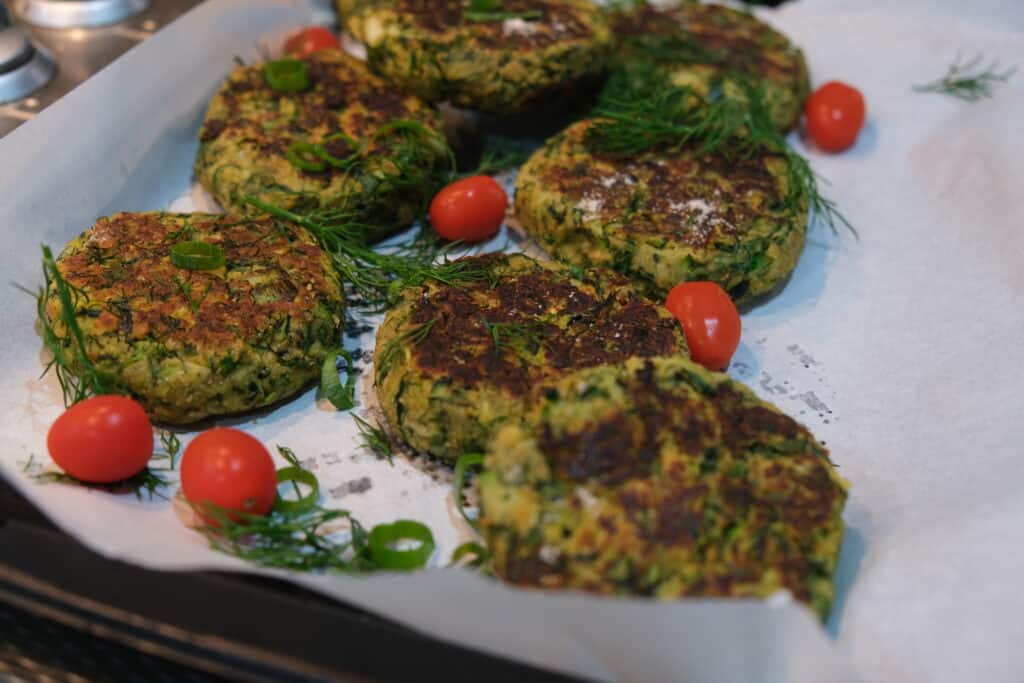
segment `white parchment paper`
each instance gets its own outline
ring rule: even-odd
[[[430,572],[377,577],[295,576],[289,579],[443,638],[595,679],[649,681],[1017,681],[1024,666],[1021,592],[1014,588],[1023,573],[1022,411],[1018,397],[1024,361],[1024,160],[1024,75],[998,90],[994,99],[971,105],[944,96],[912,93],[909,86],[940,77],[957,53],[980,51],[1024,67],[1024,13],[1016,0],[962,1],[804,0],[762,14],[805,49],[816,84],[836,77],[859,86],[868,101],[868,124],[855,149],[835,157],[805,150],[861,239],[813,225],[798,269],[780,295],[744,316],[744,339],[729,372],[818,433],[853,487],[845,515],[848,525],[837,577],[838,600],[827,629],[782,594],[765,603],[698,599],[671,604],[514,590],[464,572],[440,568],[465,531],[451,505],[446,475],[400,457],[393,466],[359,450],[351,418],[317,406],[312,390],[284,406],[239,423],[263,441],[291,446],[322,479],[327,504],[347,508],[368,525],[401,517],[419,518],[432,528],[441,548]],[[315,15],[299,0],[209,1],[134,50],[0,142],[0,256],[7,281],[35,288],[39,283],[39,243],[59,247],[103,214],[201,204],[206,200],[191,188],[195,137],[206,102],[238,54],[246,59]],[[30,458],[46,460],[45,432],[63,407],[53,378],[37,379],[45,360],[34,326],[34,301],[12,286],[2,286],[0,337],[0,472],[57,523],[98,552],[155,568],[253,569],[208,549],[203,539],[178,523],[169,504],[33,482],[21,468]],[[347,342],[370,349],[372,334]]]

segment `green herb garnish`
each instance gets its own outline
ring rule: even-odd
[[[540,20],[543,16],[542,10],[510,11],[502,10],[500,0],[471,0],[462,15],[463,20],[470,22],[488,22],[503,21],[509,19],[520,19],[526,21]]]
[[[944,76],[929,83],[912,86],[914,92],[926,92],[946,94],[968,102],[973,102],[992,97],[994,86],[1007,82],[1016,72],[1016,66],[1001,70],[998,63],[994,60],[985,66],[983,56],[979,54],[972,58],[965,60],[959,54]]]
[[[355,384],[357,375],[352,355],[343,349],[338,349],[328,354],[323,363],[321,374],[321,389],[325,397],[340,411],[348,410],[355,406]],[[346,382],[342,384],[339,377],[337,362],[339,356],[345,360]]]
[[[223,249],[218,245],[200,241],[189,240],[176,243],[170,249],[170,260],[173,265],[182,269],[203,271],[220,269],[224,267],[226,261]]]
[[[291,164],[302,171],[315,172],[323,171],[326,167],[326,163],[320,157],[321,146],[305,141],[293,141],[286,150],[286,157]]]
[[[782,202],[784,208],[793,209],[806,205],[835,232],[840,224],[857,234],[832,201],[822,195],[817,178],[806,159],[793,150],[773,125],[760,88],[741,75],[731,74],[723,79],[743,95],[725,97],[720,83],[707,99],[689,87],[673,85],[666,73],[652,62],[638,61],[617,69],[608,82],[592,114],[596,121],[586,132],[584,142],[591,151],[626,157],[653,150],[672,152],[690,148],[699,154],[719,154],[727,159],[746,158],[759,153],[777,154],[786,160],[788,191]]]
[[[37,310],[44,346],[53,355],[43,374],[53,369],[61,389],[66,408],[92,395],[114,393],[117,383],[98,369],[88,355],[83,334],[77,320],[77,310],[87,307],[88,299],[86,293],[67,282],[59,271],[49,246],[42,246],[42,265],[44,285],[37,293]],[[60,309],[57,317],[64,328],[64,337],[58,334],[46,310],[47,302],[55,294]]]
[[[482,569],[490,558],[490,552],[481,544],[473,541],[469,541],[458,546],[453,552],[450,563],[452,566],[459,565],[478,569]],[[470,558],[465,562],[462,561],[467,558]]]
[[[381,570],[409,570],[421,568],[428,562],[435,546],[433,535],[425,525],[409,520],[376,526],[368,532],[348,511],[326,509],[319,505],[319,484],[314,474],[304,468],[291,450],[278,445],[279,452],[290,464],[278,472],[278,482],[292,482],[298,499],[286,501],[279,496],[271,513],[263,516],[228,511],[211,505],[193,505],[197,512],[210,522],[200,530],[207,536],[213,549],[265,566],[299,570],[331,570],[352,573],[360,573]],[[338,530],[327,528],[345,520],[350,524],[347,541],[333,537]],[[394,547],[403,541],[412,541],[416,547],[409,549]],[[311,488],[304,497],[298,489],[299,483]]]
[[[360,434],[361,442],[361,447],[387,460],[389,464],[393,465],[393,452],[387,435],[380,427],[373,425],[357,415],[352,415],[355,421]]]
[[[281,93],[295,93],[303,91],[309,88],[310,82],[306,66],[302,61],[291,58],[286,58],[268,62],[264,66],[264,73],[267,83],[271,89]]]

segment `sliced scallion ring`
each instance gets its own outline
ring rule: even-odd
[[[475,520],[469,517],[465,511],[464,502],[463,491],[466,473],[470,467],[478,466],[483,464],[485,457],[483,453],[466,453],[459,457],[456,462],[454,469],[453,482],[453,490],[456,506],[459,512],[469,525],[475,529],[477,525]]]
[[[411,520],[399,520],[393,523],[374,526],[368,534],[369,551],[372,561],[379,567],[385,569],[408,570],[422,568],[427,562],[435,550],[435,541],[430,529],[421,523]],[[392,546],[403,541],[419,542],[417,546],[406,550],[399,550]]]
[[[172,246],[170,252],[170,259],[172,264],[177,267],[189,270],[216,270],[225,266],[225,255],[223,250],[219,245],[198,241],[191,240],[179,242]]]
[[[278,495],[275,505],[276,509],[283,512],[300,512],[314,507],[319,499],[319,482],[315,475],[311,472],[298,466],[283,467],[277,471],[277,480],[279,484],[287,482],[293,483],[298,497],[294,500],[288,500]],[[308,486],[311,490],[304,496],[299,495],[298,484]]]
[[[292,165],[302,170],[315,172],[324,170],[326,166],[325,162],[320,159],[321,150],[319,146],[309,142],[303,141],[295,141],[291,143],[286,151],[286,157]]]
[[[267,83],[273,90],[283,93],[296,93],[308,89],[310,83],[306,65],[300,60],[289,58],[285,58],[265,63],[264,72]]]
[[[457,565],[465,558],[471,558],[465,566],[476,568],[483,566],[490,556],[488,551],[485,547],[478,543],[473,541],[469,541],[458,546],[453,552],[451,560],[451,565]]]
[[[363,153],[365,146],[343,132],[339,132],[323,139],[320,143],[315,145],[316,151],[316,155],[322,160],[333,167],[338,168],[343,168],[348,166],[355,162]],[[331,155],[327,150],[326,145],[338,139],[343,140],[353,152],[346,157],[342,158]]]

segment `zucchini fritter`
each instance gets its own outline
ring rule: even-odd
[[[607,266],[627,276],[642,293],[661,301],[672,287],[683,281],[710,280],[718,283],[738,302],[770,292],[792,272],[803,249],[808,217],[806,199],[795,206],[786,200],[789,191],[786,158],[762,153],[730,159],[717,154],[647,152],[625,159],[589,151],[583,139],[592,121],[581,121],[545,143],[519,171],[515,199],[516,216],[527,233],[554,258],[581,267]]]
[[[612,36],[602,11],[588,0],[503,0],[494,16],[513,15],[507,18],[483,19],[471,13],[465,0],[357,0],[338,4],[349,30],[367,45],[368,62],[374,70],[403,89],[433,102],[449,100],[456,106],[500,114],[520,112],[570,88],[580,81],[599,76],[604,70]],[[522,18],[514,15],[537,12],[539,17]]]
[[[825,450],[805,428],[723,374],[711,373],[682,357],[631,360],[569,374],[547,389],[522,424],[508,424],[496,433],[479,479],[480,526],[492,554],[494,572],[505,581],[551,589],[568,588],[606,594],[630,593],[672,599],[687,596],[764,597],[784,587],[825,618],[834,596],[833,578],[843,531],[842,514],[847,486],[836,474]]]
[[[773,123],[780,131],[789,131],[798,123],[804,100],[809,93],[809,76],[803,54],[783,35],[751,14],[715,4],[685,4],[661,9],[648,3],[641,3],[634,8],[613,14],[612,26],[619,43],[618,60],[644,59],[653,61],[669,72],[671,80],[677,85],[689,86],[705,98],[718,86],[725,97],[742,97],[743,90],[730,86],[729,81],[737,76],[749,79],[759,87]]]
[[[373,239],[411,223],[446,178],[447,154],[439,114],[416,97],[398,94],[360,62],[338,50],[322,50],[302,59],[310,82],[307,91],[281,94],[268,85],[262,64],[235,68],[210,102],[199,137],[201,142],[195,166],[196,178],[227,210],[246,215],[257,211],[243,200],[248,194],[270,204],[298,211],[324,209],[345,214],[352,224],[364,224],[367,237]],[[320,170],[302,168],[289,159],[289,149],[296,143],[324,143],[324,148],[336,160],[348,160],[364,142],[369,143],[352,163],[332,165],[306,158],[325,167]],[[426,133],[406,127],[388,128],[397,121],[410,121],[426,129]]]
[[[210,416],[241,412],[286,399],[316,377],[329,350],[338,346],[344,302],[340,284],[328,258],[304,230],[276,220],[215,214],[121,213],[102,219],[66,246],[56,263],[62,276],[77,292],[75,315],[89,359],[112,385],[136,398],[156,421],[185,424]],[[170,262],[171,247],[185,239],[219,245],[225,256],[225,267],[209,271],[180,269]],[[61,315],[61,303],[54,292],[45,303],[46,320],[64,347],[72,343]]]
[[[534,386],[577,369],[605,363],[618,363],[632,356],[688,354],[680,324],[665,310],[642,299],[624,279],[610,271],[569,269],[557,263],[537,261],[522,255],[489,254],[460,260],[474,279],[451,285],[434,281],[404,290],[400,303],[389,311],[378,333],[375,355],[376,386],[382,409],[394,432],[413,448],[453,461],[465,452],[483,449],[496,426],[522,415]]]

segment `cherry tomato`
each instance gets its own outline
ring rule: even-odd
[[[429,214],[432,227],[438,234],[446,239],[473,242],[483,241],[494,236],[502,224],[508,204],[508,198],[502,187],[492,177],[480,175],[461,179],[446,186],[433,198]]]
[[[290,36],[286,41],[284,47],[285,54],[294,57],[305,57],[320,50],[339,48],[340,44],[336,36],[327,29],[315,26],[306,28]]]
[[[837,81],[830,81],[819,88],[805,101],[805,112],[808,132],[815,145],[828,152],[841,152],[854,144],[864,123],[866,112],[865,102],[862,95],[857,89]]]
[[[195,505],[212,504],[222,509],[257,515],[266,515],[273,505],[277,494],[277,476],[273,459],[265,447],[258,440],[246,433],[232,428],[214,428],[197,435],[185,449],[180,466],[181,484],[185,498]]]
[[[741,323],[739,314],[729,295],[716,283],[703,281],[680,283],[669,292],[665,306],[682,324],[692,360],[712,370],[724,370],[738,346],[741,334]]]
[[[152,426],[143,408],[134,400],[121,396],[104,395],[90,398],[73,405],[57,418],[48,432],[47,447],[53,461],[72,477],[89,483],[112,483],[127,479],[139,473],[146,467],[154,448],[154,434]]]

